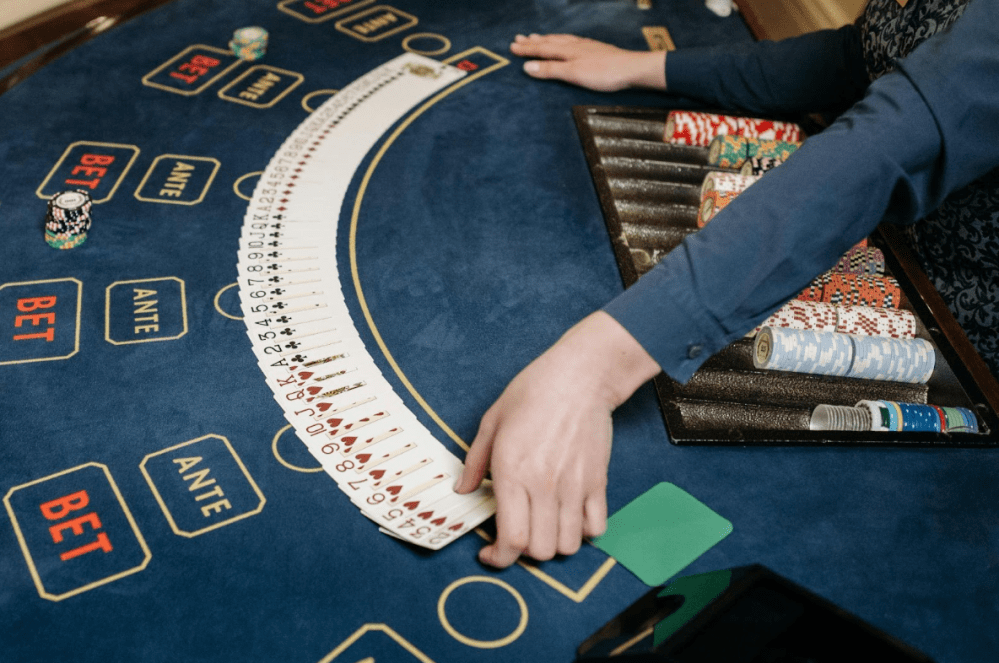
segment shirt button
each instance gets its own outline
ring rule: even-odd
[[[702,354],[703,350],[703,346],[698,344],[693,344],[688,347],[688,351],[687,355],[689,359],[697,359]]]

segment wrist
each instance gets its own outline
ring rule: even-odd
[[[661,90],[666,90],[665,66],[666,51],[633,51],[628,53],[631,61],[627,69],[629,71],[628,86]]]
[[[598,396],[613,410],[626,400],[643,384],[662,371],[660,367],[631,334],[610,315],[602,311],[597,311],[581,321],[567,332],[558,343],[578,367],[580,375],[585,375],[593,380],[593,386]]]

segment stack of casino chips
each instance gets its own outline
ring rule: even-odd
[[[901,289],[898,283],[893,277],[887,276],[826,272],[817,278],[797,296],[797,300],[816,301],[840,305],[856,305],[881,308],[901,308],[903,303]]]
[[[716,214],[750,186],[758,180],[759,176],[749,176],[726,172],[716,171],[708,174],[705,178],[701,188],[697,222],[699,228],[704,227]]]
[[[753,159],[769,159],[780,162],[784,162],[802,143],[782,140],[771,140],[747,137],[740,135],[725,134],[714,137],[709,144],[708,165],[723,168],[737,169]]]
[[[268,33],[263,27],[252,26],[238,29],[234,32],[233,37],[229,44],[231,50],[239,59],[247,61],[256,61],[264,56],[268,43]]]
[[[47,243],[54,248],[63,249],[70,249],[80,245],[87,239],[87,235],[92,223],[91,211],[92,202],[88,192],[81,190],[67,190],[55,194],[48,200],[45,227],[45,238]]]
[[[971,410],[961,407],[948,407],[881,400],[875,401],[864,400],[857,403],[855,407],[820,404],[812,412],[810,426],[811,430],[830,430],[957,433],[978,433],[979,429],[976,415]]]
[[[754,340],[753,359],[755,368],[822,375],[917,384],[926,384],[932,375],[935,364],[935,354],[932,344],[922,338],[906,339],[877,336],[862,336],[833,332],[771,327],[763,327]]]
[[[740,174],[746,176],[760,176],[782,164],[783,160],[772,157],[762,157],[754,156],[745,162],[740,169]]]
[[[799,126],[794,123],[763,119],[721,115],[701,112],[681,111],[671,111],[667,118],[664,134],[664,142],[704,147],[708,147],[715,137],[721,135],[735,135],[751,138],[797,142],[802,139],[802,132]]]
[[[872,247],[867,247],[865,242],[863,246],[858,244],[841,257],[837,264],[829,271],[839,273],[847,273],[868,276],[882,276],[885,272],[885,260],[882,250]]]
[[[840,306],[823,302],[791,300],[769,317],[750,334],[754,334],[764,327],[775,327],[830,332],[860,336],[881,336],[889,338],[911,339],[916,337],[917,328],[915,316],[911,311],[900,309],[890,309],[850,305]]]

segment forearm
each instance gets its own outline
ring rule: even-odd
[[[976,0],[949,33],[932,38],[899,64],[898,70],[872,83],[866,97],[826,130],[810,139],[784,164],[753,185],[631,288],[604,309],[618,320],[672,377],[685,382],[706,358],[745,333],[793,295],[860,238],[870,233],[881,222],[914,223],[940,204],[948,194],[999,166],[999,155],[989,137],[999,121],[999,55],[992,45],[999,41],[998,0]]]
[[[777,114],[842,110],[861,97],[868,83],[859,36],[853,25],[836,30],[825,30],[777,42],[767,41],[733,45],[684,49],[671,52],[666,56],[666,86],[670,93],[694,99],[713,106],[733,109],[752,114]]]

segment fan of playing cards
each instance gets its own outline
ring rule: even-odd
[[[382,136],[418,103],[462,78],[465,71],[409,52],[366,74],[333,96],[296,129],[271,160],[259,180],[244,219],[238,261],[240,298],[249,337],[267,382],[301,440],[364,515],[379,524],[383,532],[423,547],[438,550],[495,513],[495,500],[488,482],[469,496],[452,492],[463,463],[442,445],[405,405],[375,364],[360,337],[346,305],[336,261],[337,226],[350,181],[364,158]]]

